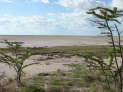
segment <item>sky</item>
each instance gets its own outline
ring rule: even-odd
[[[90,24],[89,18],[90,16],[86,14],[86,11],[91,8],[93,8],[97,6],[112,7],[118,7],[119,9],[123,9],[123,0],[0,0],[0,35],[98,35],[101,33],[100,32],[91,22]]]

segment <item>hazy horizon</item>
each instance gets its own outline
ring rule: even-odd
[[[31,36],[27,35],[29,36],[25,35],[1,35],[0,37],[0,41],[6,40],[11,41],[24,42],[23,46],[28,47],[46,47],[44,46],[48,47],[61,46],[83,46],[98,45],[108,45],[108,41],[107,37],[99,36],[57,36],[59,35],[55,36],[51,35],[50,36],[46,35],[48,36],[44,35],[46,36],[42,35],[44,36],[38,35],[29,35]],[[0,44],[0,47],[6,47],[2,44]],[[122,37],[121,39],[123,39]]]

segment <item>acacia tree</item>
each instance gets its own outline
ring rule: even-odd
[[[27,49],[22,48],[22,42],[10,42],[6,40],[3,42],[1,42],[6,44],[9,51],[8,53],[6,52],[1,51],[0,54],[0,63],[4,63],[7,64],[15,70],[16,74],[16,79],[18,86],[23,86],[23,84],[21,80],[23,71],[23,69],[29,66],[36,64],[39,64],[37,63],[32,63],[25,65],[24,63],[26,59],[27,59],[32,55],[30,51]]]
[[[92,67],[97,70],[101,70],[103,73],[106,79],[106,83],[107,83],[109,88],[111,89],[111,83],[109,82],[109,78],[113,78],[112,79],[115,83],[115,84],[117,91],[118,92],[123,92],[123,75],[122,77],[123,70],[122,72],[123,66],[123,49],[121,43],[121,32],[119,30],[117,25],[120,24],[121,24],[119,20],[118,22],[118,18],[123,16],[123,11],[119,10],[115,7],[112,9],[101,7],[95,7],[97,8],[90,9],[87,13],[92,15],[97,19],[92,20],[92,22],[96,23],[98,28],[102,30],[106,30],[102,33],[105,34],[110,38],[110,42],[109,42],[111,45],[113,50],[112,50],[108,56],[109,60],[106,61],[106,63],[102,57],[92,56],[94,55],[90,56],[83,56],[88,59],[86,60],[91,60],[89,61],[90,67]],[[121,60],[118,60],[117,58],[118,54],[120,56]],[[117,42],[115,41],[116,39],[115,35],[117,35]],[[119,63],[120,61],[120,65]]]

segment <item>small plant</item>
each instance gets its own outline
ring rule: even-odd
[[[5,43],[6,44],[8,49],[9,49],[9,53],[3,52],[1,50],[0,55],[0,62],[3,63],[7,64],[15,70],[16,74],[16,78],[18,86],[22,86],[23,84],[21,80],[22,75],[23,71],[23,69],[29,66],[36,64],[39,64],[37,63],[32,63],[25,65],[24,63],[26,59],[27,59],[32,55],[28,49],[24,49],[24,52],[21,52],[21,49],[23,49],[22,46],[22,42],[10,42],[6,40],[2,43]]]

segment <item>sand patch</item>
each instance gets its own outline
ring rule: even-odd
[[[71,70],[71,68],[66,65],[71,64],[77,64],[82,63],[83,59],[77,56],[65,57],[63,57],[59,58],[61,57],[49,59],[45,59],[47,56],[43,55],[34,55],[32,56],[25,61],[24,65],[29,64],[33,62],[37,62],[40,64],[33,65],[28,67],[24,69],[25,75],[25,77],[28,77],[41,73],[53,72],[58,70],[67,71]],[[1,63],[0,64],[0,68],[1,66],[0,73],[3,73],[4,72],[7,77],[14,77],[16,73],[15,72],[12,67],[9,67],[8,65]],[[45,58],[43,59],[45,60],[40,60],[41,58]]]

